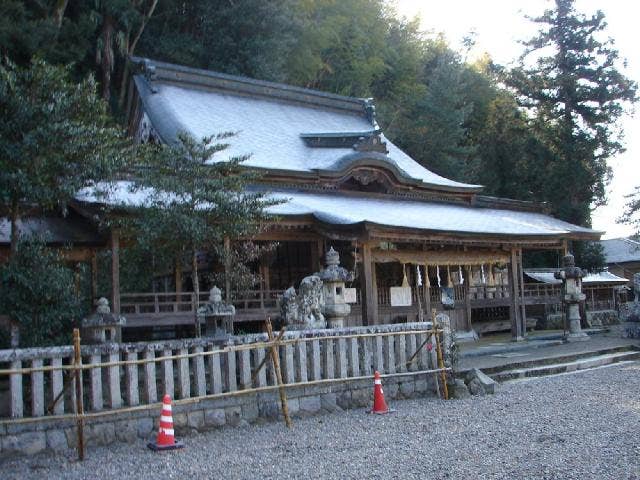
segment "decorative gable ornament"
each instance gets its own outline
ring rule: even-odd
[[[372,135],[360,137],[357,142],[353,145],[353,149],[359,152],[377,152],[385,154],[388,154],[389,152],[386,146],[386,142],[383,142],[380,135],[380,131],[375,131]]]

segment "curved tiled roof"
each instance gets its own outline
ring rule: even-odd
[[[325,224],[348,226],[367,223],[381,226],[465,234],[530,237],[567,237],[578,236],[597,237],[600,233],[588,228],[577,226],[540,213],[494,208],[482,208],[459,204],[404,199],[396,197],[373,197],[365,195],[331,192],[320,192],[279,189],[271,189],[267,194],[269,198],[278,199],[285,202],[268,208],[268,212],[281,217],[294,216],[310,216]],[[102,196],[93,189],[82,190],[75,198],[84,202],[100,202],[123,207],[144,206],[149,192],[131,190],[131,183],[123,181],[104,189]],[[264,190],[264,185],[253,189]]]
[[[197,138],[228,131],[236,132],[235,136],[228,139],[229,147],[216,157],[220,162],[232,156],[251,155],[245,165],[266,170],[311,173],[318,170],[337,170],[344,158],[354,153],[353,148],[315,148],[307,145],[301,136],[310,132],[321,134],[340,134],[346,132],[374,132],[378,126],[367,112],[368,100],[340,96],[278,84],[144,60],[137,60],[148,65],[153,63],[155,80],[143,75],[135,75],[135,83],[148,119],[164,142],[173,142],[178,132],[185,131]],[[481,190],[481,186],[457,182],[440,176],[423,167],[382,135],[389,153],[383,156],[386,162],[400,170],[407,178],[430,187],[473,192]]]

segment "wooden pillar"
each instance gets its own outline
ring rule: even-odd
[[[321,270],[323,266],[324,244],[324,240],[320,239],[319,240],[311,242],[311,272],[317,272]]]
[[[429,267],[427,263],[422,266],[424,266],[423,289],[424,311],[424,321],[431,321],[431,301],[430,292],[431,286],[429,276]]]
[[[74,291],[77,299],[80,299],[81,295],[81,273],[80,264],[76,263],[73,268],[74,274]]]
[[[178,295],[182,292],[182,264],[181,260],[178,256],[175,260],[174,271],[174,275],[175,291]],[[176,301],[180,301],[177,298]]]
[[[231,261],[230,257],[231,251],[231,241],[229,237],[224,237],[224,253],[225,257],[224,261],[225,279],[225,299],[227,303],[231,303]]]
[[[263,283],[265,292],[266,291],[270,291],[270,266],[267,264],[265,264],[261,266],[262,270],[262,274],[261,272]]]
[[[521,325],[522,336],[526,338],[527,334],[526,325],[526,309],[524,289],[524,280],[523,257],[523,251],[520,247],[517,252],[518,263],[519,279],[519,294],[521,314],[521,318],[522,326]]]
[[[509,267],[509,278],[511,285],[510,293],[511,297],[510,313],[512,329],[511,329],[513,341],[519,341],[523,339],[522,330],[521,312],[520,305],[522,298],[520,297],[520,293],[518,267],[518,262],[516,253],[516,249],[512,249]]]
[[[111,267],[112,281],[111,310],[113,313],[120,314],[120,270],[119,259],[120,243],[119,230],[112,230],[111,235]]]
[[[472,330],[471,304],[470,299],[470,292],[471,274],[469,266],[464,266],[464,272],[465,284],[464,288],[465,302],[465,313],[467,326],[467,330],[470,331]]]
[[[375,275],[375,265],[372,258],[371,247],[369,244],[364,243],[362,247],[363,281],[364,305],[363,325],[374,325],[378,323],[378,314],[377,289]]]
[[[91,289],[90,294],[91,310],[93,310],[94,304],[98,296],[98,269],[97,254],[96,250],[92,250],[91,255],[90,261],[91,277]]]

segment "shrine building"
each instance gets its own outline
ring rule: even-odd
[[[538,204],[482,195],[483,187],[450,180],[428,170],[388,140],[377,123],[373,101],[180,66],[146,59],[133,58],[134,70],[130,84],[126,111],[128,132],[141,142],[173,143],[180,131],[198,138],[228,131],[237,132],[213,161],[249,154],[245,164],[259,172],[259,180],[252,186],[286,202],[268,208],[274,219],[256,241],[277,243],[277,248],[254,266],[262,281],[252,291],[224,293],[236,305],[236,325],[278,316],[277,299],[289,286],[297,287],[302,278],[320,270],[324,254],[332,247],[339,252],[342,266],[355,272],[355,278],[346,287],[352,310],[345,324],[349,326],[414,321],[430,317],[430,312],[448,310],[453,327],[459,332],[509,330],[515,340],[527,336],[524,254],[526,249],[567,251],[570,240],[599,240],[602,233],[553,218]],[[192,323],[187,271],[173,272],[155,285],[152,292],[120,292],[118,253],[120,240],[116,231],[108,233],[103,248],[112,248],[112,308],[126,316],[129,328]],[[109,198],[101,199],[85,191],[73,203],[74,214],[89,220],[97,205],[104,202],[125,209],[137,202],[123,179]]]

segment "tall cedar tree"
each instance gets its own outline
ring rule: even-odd
[[[635,228],[635,236],[640,237],[640,186],[636,186],[633,192],[626,196],[627,200],[623,214],[619,220],[632,226]]]
[[[467,129],[465,124],[472,110],[472,104],[465,100],[464,69],[457,55],[442,42],[440,49],[435,57],[426,62],[424,69],[424,82],[427,92],[414,104],[414,113],[408,120],[407,131],[411,133],[405,145],[410,151],[418,153],[417,157],[423,165],[441,175],[458,180],[465,180],[466,161],[474,153],[474,149],[466,144]]]
[[[149,163],[142,168],[135,186],[146,198],[140,214],[133,217],[132,224],[137,240],[142,249],[170,251],[175,255],[188,257],[191,263],[193,290],[197,299],[199,295],[199,252],[213,251],[228,264],[234,255],[224,249],[224,241],[255,236],[260,230],[266,218],[265,207],[273,203],[265,198],[263,193],[249,189],[248,184],[255,176],[253,172],[241,164],[247,157],[234,157],[224,161],[218,161],[211,158],[229,145],[218,143],[233,134],[225,133],[204,138],[199,141],[184,133],[179,133],[176,145],[159,147],[157,154],[148,156]],[[196,321],[196,333],[199,325]]]
[[[542,16],[530,19],[542,27],[537,35],[524,43],[526,50],[522,57],[520,66],[511,72],[509,82],[517,91],[521,104],[529,109],[535,119],[534,125],[543,141],[556,155],[556,159],[545,169],[543,199],[551,202],[555,214],[564,220],[583,225],[591,225],[590,208],[605,203],[605,187],[611,174],[606,160],[623,151],[617,121],[624,112],[624,105],[636,100],[636,85],[618,70],[619,58],[611,40],[600,40],[606,26],[601,10],[590,17],[575,11],[574,0],[555,0],[555,7],[545,11]],[[532,56],[536,62],[530,67]]]
[[[68,201],[81,189],[109,179],[117,172],[123,171],[132,153],[129,141],[122,130],[113,126],[107,113],[107,106],[96,94],[96,84],[91,76],[79,83],[71,82],[69,68],[51,66],[40,60],[33,60],[29,68],[21,68],[9,62],[0,63],[0,214],[9,216],[11,227],[11,256],[18,250],[19,218],[24,211],[36,207],[42,210],[58,207],[64,210]]]

